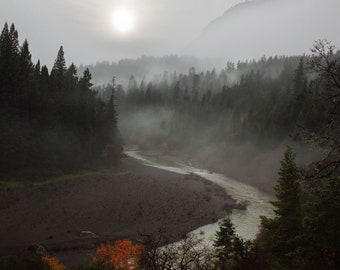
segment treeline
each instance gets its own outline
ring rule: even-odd
[[[184,148],[198,149],[201,145],[212,144],[224,145],[249,142],[255,145],[272,147],[280,143],[296,130],[298,124],[312,121],[317,126],[322,122],[322,112],[311,106],[313,99],[318,98],[317,90],[310,82],[314,75],[307,72],[305,66],[310,57],[277,57],[263,58],[259,61],[239,62],[236,66],[232,63],[227,63],[226,68],[217,73],[215,69],[205,72],[197,72],[192,67],[187,74],[165,73],[149,81],[138,81],[131,75],[126,87],[119,85],[117,89],[118,106],[123,118],[125,114],[131,115],[132,111],[139,112],[152,109],[156,111],[161,108],[171,111],[171,117],[164,117],[159,119],[159,126],[154,128],[152,134],[156,135],[160,133],[156,129],[163,129],[168,136],[158,137],[154,143],[159,144],[164,140],[173,148]],[[95,87],[104,100],[109,99],[111,86],[110,84]],[[134,132],[131,128],[126,128],[130,134]],[[144,133],[138,130],[139,138]],[[121,129],[125,128],[124,122]],[[151,142],[153,138],[146,140]]]
[[[258,187],[268,192],[273,192],[275,172],[278,168],[280,157],[288,141],[292,139],[291,135],[299,133],[300,126],[322,126],[325,109],[313,106],[314,101],[319,99],[320,89],[312,82],[316,75],[308,70],[308,62],[312,60],[310,56],[292,56],[290,57],[264,57],[257,61],[240,62],[236,64],[228,62],[225,68],[219,71],[214,69],[204,72],[197,72],[195,68],[191,68],[188,73],[164,73],[155,77],[151,80],[138,80],[132,75],[126,85],[118,85],[116,93],[119,114],[121,119],[120,129],[127,143],[136,144],[145,149],[157,149],[164,153],[171,153],[185,158],[208,169],[222,173]],[[308,152],[307,148],[297,144],[299,153],[308,153],[300,156],[298,164],[308,163],[319,155],[318,151]],[[112,84],[94,87],[105,101],[109,99]]]
[[[67,67],[65,61],[63,48],[61,46],[51,72],[46,66],[41,66],[40,61],[33,65],[27,39],[19,47],[18,33],[13,23],[10,27],[6,23],[1,33],[0,40],[0,91],[1,95],[0,114],[0,165],[3,172],[13,171],[18,169],[31,168],[42,168],[73,169],[83,167],[100,158],[101,154],[107,156],[111,155],[112,160],[119,159],[119,147],[116,140],[117,130],[117,116],[113,99],[114,91],[111,91],[110,99],[105,102],[98,98],[96,92],[92,90],[91,75],[87,68],[79,78],[74,63]],[[116,145],[116,150],[111,145],[111,153],[102,152],[107,144]]]
[[[303,167],[298,167],[295,159],[296,155],[290,147],[286,149],[278,171],[279,176],[275,189],[276,200],[271,202],[274,208],[274,218],[262,217],[261,229],[255,240],[251,243],[250,262],[242,267],[222,268],[226,269],[340,269],[340,232],[337,225],[340,221],[340,81],[340,58],[334,47],[327,41],[317,41],[312,50],[312,56],[308,62],[308,69],[314,72],[315,76],[310,85],[316,94],[309,105],[310,110],[316,110],[321,114],[320,118],[310,118],[306,121],[300,121],[299,133],[295,133],[295,138],[301,142],[322,150],[323,154],[320,158]],[[299,74],[299,67],[295,74]],[[240,263],[248,261],[242,259]]]
[[[334,54],[334,49],[329,43],[317,42],[314,48],[312,57],[308,63],[310,69],[316,73],[313,83],[319,94],[312,103],[313,107],[323,111],[323,121],[321,125],[308,125],[302,126],[296,138],[323,149],[323,157],[303,168],[296,166],[295,155],[290,146],[286,149],[278,173],[279,177],[275,190],[276,199],[272,204],[274,208],[274,217],[262,217],[260,232],[254,240],[246,240],[235,233],[235,229],[230,219],[226,218],[221,222],[212,247],[207,246],[194,236],[189,236],[173,245],[165,245],[169,239],[161,233],[153,235],[140,235],[141,245],[134,245],[128,240],[116,241],[114,245],[104,244],[97,248],[95,260],[86,265],[76,266],[70,269],[137,269],[168,270],[172,269],[191,270],[203,269],[220,270],[283,270],[288,269],[311,270],[335,270],[340,268],[340,232],[339,228],[340,220],[340,133],[340,58]],[[36,269],[65,269],[54,257],[46,256],[42,258],[35,254]],[[32,262],[31,257],[23,256],[3,261],[3,269],[20,269]]]
[[[204,60],[189,56],[183,56],[169,55],[161,57],[148,56],[144,56],[134,59],[122,59],[116,62],[111,62],[107,61],[99,62],[93,65],[80,65],[78,69],[83,72],[87,67],[93,75],[93,82],[97,85],[105,84],[110,82],[114,73],[119,80],[119,82],[124,84],[128,80],[132,73],[137,80],[145,79],[152,79],[155,75],[160,74],[166,71],[175,71],[183,73],[187,71],[191,67],[195,66],[198,70],[204,70],[216,67],[222,67],[223,65],[222,60]]]
[[[289,146],[285,152],[278,172],[279,176],[275,191],[276,199],[272,204],[274,208],[274,217],[262,217],[261,228],[259,233],[253,241],[243,239],[235,233],[235,229],[230,219],[226,218],[220,223],[220,227],[215,236],[214,247],[208,247],[195,237],[189,236],[175,245],[166,245],[162,235],[145,235],[141,238],[143,246],[132,244],[130,240],[116,241],[114,245],[104,244],[97,248],[97,255],[93,262],[86,265],[76,266],[72,269],[147,269],[162,270],[179,269],[186,270],[205,269],[242,270],[255,269],[264,270],[268,269],[335,270],[340,268],[340,232],[339,228],[340,220],[340,109],[340,56],[334,52],[334,47],[325,42],[317,42],[314,47],[312,56],[308,61],[309,70],[314,72],[314,79],[309,82],[302,76],[303,80],[299,80],[303,64],[302,59],[293,73],[292,90],[298,90],[298,82],[302,82],[301,89],[312,89],[307,96],[312,96],[309,110],[319,112],[320,118],[309,117],[300,122],[299,131],[294,137],[298,140],[323,150],[323,155],[317,160],[304,167],[298,167],[295,160],[295,154]],[[34,269],[65,269],[56,259],[52,257],[34,254],[33,262],[30,255],[22,257],[18,256],[4,260],[0,265],[5,269],[27,269],[26,265],[37,265]]]

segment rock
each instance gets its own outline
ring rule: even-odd
[[[80,237],[87,238],[97,238],[100,237],[96,234],[90,231],[81,231],[80,233]]]
[[[246,207],[247,204],[244,202],[236,201],[236,203],[234,207],[235,209],[239,209],[243,210],[247,209],[247,205]]]

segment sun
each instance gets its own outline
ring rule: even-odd
[[[135,23],[135,16],[133,12],[131,10],[122,8],[121,9],[117,9],[117,10],[113,12],[112,17],[112,24],[115,30],[121,33],[125,34],[131,32],[131,31],[134,27]]]

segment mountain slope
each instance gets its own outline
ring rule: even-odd
[[[201,35],[186,48],[185,54],[193,55],[203,57],[222,57],[231,60],[240,60],[258,58],[264,55],[292,55],[308,53],[314,41],[318,39],[327,39],[333,41],[334,45],[340,46],[340,36],[339,32],[340,26],[340,1],[336,0],[257,0],[259,1],[246,2],[235,6],[213,21],[203,30]]]

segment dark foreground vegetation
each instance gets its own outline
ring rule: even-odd
[[[119,158],[120,148],[117,142],[117,115],[115,111],[113,88],[109,101],[103,102],[91,88],[91,74],[86,69],[82,76],[78,77],[76,67],[72,64],[66,68],[63,46],[59,51],[52,69],[49,73],[47,66],[41,66],[40,62],[33,65],[27,40],[19,47],[18,33],[13,24],[9,27],[6,23],[0,35],[0,91],[1,95],[0,114],[0,167],[2,180],[13,178],[16,174],[20,179],[20,171],[35,177],[41,175],[63,171],[72,170],[86,167],[103,157],[110,158],[112,163],[116,162]]]
[[[173,75],[172,85],[168,85],[167,80],[161,80],[158,87],[151,83],[138,85],[131,79],[127,94],[118,88],[118,94],[125,108],[156,107],[172,108],[172,117],[160,121],[160,133],[153,133],[152,129],[139,134],[138,139],[149,138],[143,141],[148,143],[150,138],[159,143],[162,149],[188,147],[192,149],[205,142],[212,141],[216,147],[222,142],[221,152],[228,145],[249,142],[257,146],[268,147],[283,141],[291,134],[297,141],[311,145],[322,152],[318,159],[303,167],[297,167],[293,150],[288,147],[281,162],[278,181],[275,188],[276,199],[273,203],[275,214],[273,218],[262,217],[262,226],[256,239],[252,241],[246,240],[235,234],[234,226],[228,218],[223,220],[216,235],[213,248],[206,246],[193,236],[188,236],[175,246],[164,246],[163,234],[140,236],[141,244],[135,244],[126,239],[98,247],[96,256],[91,264],[78,266],[73,269],[226,269],[340,269],[340,179],[339,175],[340,157],[340,57],[329,43],[320,41],[315,44],[312,56],[301,60],[294,58],[270,60],[286,63],[283,69],[273,77],[264,76],[256,67],[269,65],[269,60],[248,64],[244,67],[254,67],[254,71],[245,72],[235,84],[231,85],[213,72],[198,74],[193,70],[187,75]],[[0,41],[1,111],[1,167],[6,170],[40,165],[61,167],[78,166],[82,162],[89,162],[99,157],[107,143],[115,144],[116,118],[114,108],[112,86],[102,92],[102,96],[110,95],[108,104],[99,100],[91,89],[90,76],[87,70],[80,79],[76,78],[74,65],[66,69],[61,48],[50,75],[45,67],[31,64],[27,42],[19,49],[16,30],[5,25]],[[51,257],[40,247],[35,246],[22,255],[0,260],[0,269],[65,269],[55,257]],[[298,66],[293,70],[288,68],[294,59]],[[311,74],[307,75],[304,68],[306,64]],[[230,75],[237,71],[230,65]],[[241,63],[237,69],[243,68]]]

